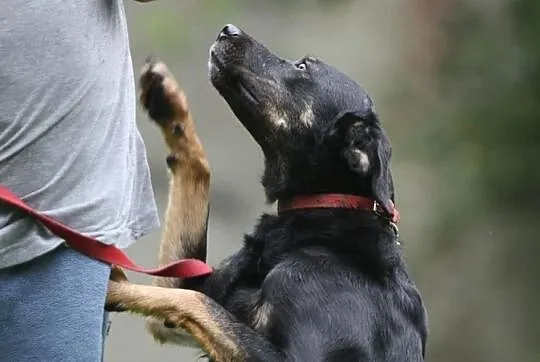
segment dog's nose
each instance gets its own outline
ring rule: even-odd
[[[220,31],[219,37],[229,37],[238,36],[241,34],[241,30],[237,27],[236,26],[231,24],[226,24],[228,25],[225,25],[221,32]]]

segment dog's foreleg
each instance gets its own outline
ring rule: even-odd
[[[197,135],[186,97],[184,93],[164,63],[160,62],[150,61],[144,66],[140,80],[140,101],[150,117],[160,128],[169,151],[167,162],[170,171],[169,186],[169,193],[159,253],[159,260],[160,266],[179,259],[190,258],[196,258],[205,261],[206,257],[206,239],[209,202],[208,198],[209,190],[210,171],[207,158],[201,143]],[[157,277],[154,283],[159,286],[180,288],[184,286],[184,280]]]
[[[163,265],[176,260],[187,258],[195,258],[206,261],[207,226],[209,205],[209,191],[210,171],[207,158],[201,143],[196,133],[195,127],[185,94],[169,71],[164,63],[148,60],[143,69],[140,78],[140,101],[150,117],[160,128],[169,151],[167,162],[169,169],[169,194],[159,252],[159,264]],[[182,331],[164,328],[162,321],[149,319],[148,328],[159,342],[173,341],[182,344],[189,343]],[[157,277],[152,284],[160,287],[197,289],[205,281],[196,279],[187,280]]]
[[[114,269],[112,274],[107,297],[107,309],[112,310],[118,310],[127,311],[154,318],[168,327],[176,329],[180,328],[186,330],[197,342],[213,361],[225,362],[236,361],[266,361],[279,362],[285,360],[283,354],[266,339],[245,325],[239,322],[226,310],[204,294],[191,290],[166,288],[154,286],[131,284],[119,269]]]

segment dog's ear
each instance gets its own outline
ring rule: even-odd
[[[340,113],[336,118],[333,131],[334,137],[339,137],[341,142],[341,152],[351,170],[365,177],[371,177],[371,191],[373,196],[388,215],[393,215],[394,209],[394,193],[393,182],[390,170],[391,147],[388,139],[375,113],[372,109],[358,111],[349,111]]]

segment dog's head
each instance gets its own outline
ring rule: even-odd
[[[389,164],[391,152],[389,141],[375,113],[372,101],[357,83],[333,67],[315,58],[307,57],[294,61],[281,58],[234,25],[226,25],[210,49],[209,70],[211,82],[228,104],[236,116],[260,146],[265,156],[265,168],[263,183],[269,201],[309,193],[346,193],[374,197],[389,213],[394,196]]]

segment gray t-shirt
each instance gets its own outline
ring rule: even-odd
[[[33,207],[102,242],[123,248],[159,224],[144,144],[135,124],[135,86],[123,0],[10,0],[2,3],[0,13],[0,181]],[[30,218],[0,202],[0,269],[27,261],[51,250],[63,242]]]

